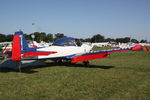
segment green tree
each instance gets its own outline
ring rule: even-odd
[[[115,40],[111,38],[108,38],[104,41],[109,42],[114,42]]]
[[[9,41],[13,41],[13,34],[10,34],[5,36],[6,37],[6,41],[11,42]]]
[[[117,43],[122,42],[120,43],[125,43],[130,42],[130,37],[127,37],[123,38],[116,38],[116,40],[115,40]]]
[[[25,39],[28,40],[32,40],[30,33],[28,36],[28,34],[24,34]]]
[[[0,34],[0,42],[6,42],[6,36],[4,34]]]
[[[146,43],[148,41],[146,40],[141,40],[140,43]]]
[[[39,32],[36,32],[32,33],[30,35],[30,38],[32,34],[33,35],[34,34],[35,38],[34,39],[35,41],[40,42],[43,38],[42,36],[41,38],[41,33]]]
[[[85,40],[84,38],[84,42],[91,42],[91,38],[86,38]]]
[[[45,41],[46,37],[47,36],[45,32],[41,32],[40,35],[40,39],[41,41]]]
[[[62,33],[59,33],[55,34],[55,40],[65,37],[67,37]]]
[[[124,43],[126,43],[130,42],[130,37],[126,37],[123,39]]]
[[[105,37],[99,34],[96,35],[95,35],[91,38],[91,42],[104,42],[105,41]]]
[[[53,34],[49,33],[46,35],[45,42],[53,42],[54,41],[53,38]]]
[[[131,39],[131,42],[135,43],[139,43],[139,41],[135,39]]]

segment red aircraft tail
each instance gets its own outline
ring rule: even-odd
[[[12,60],[16,61],[20,61],[21,59],[21,48],[20,35],[19,34],[15,34],[13,38],[12,52]]]
[[[29,48],[26,40],[23,35],[23,32],[21,31],[17,31],[19,32],[15,32],[13,39],[12,52],[12,60],[15,61],[20,61],[22,57],[28,57],[39,56],[43,56],[55,53],[58,53],[54,51],[44,52],[46,51],[40,51],[36,50],[39,48],[37,47],[35,47]]]

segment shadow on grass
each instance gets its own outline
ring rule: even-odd
[[[35,71],[31,68],[22,68],[21,71],[18,69],[14,69],[4,68],[0,68],[0,72],[4,73],[13,72],[18,72],[30,74],[38,72],[39,71]]]
[[[114,68],[114,66],[108,66],[94,65],[90,65],[90,64],[87,66],[84,65],[84,64],[70,63],[64,63],[66,62],[62,63],[58,63],[50,62],[52,63],[47,63],[47,66],[50,67],[60,66],[65,67],[75,67],[88,68],[94,68],[107,69]],[[42,68],[40,67],[35,67],[38,68]]]
[[[16,70],[12,69],[4,68],[0,68],[0,72],[6,73],[9,72],[19,72],[23,73],[32,74],[37,72],[39,72],[34,70],[34,69],[43,68],[52,67],[56,67],[60,66],[65,67],[74,67],[89,68],[95,68],[106,69],[110,69],[115,67],[113,66],[108,66],[94,65],[90,65],[86,66],[83,64],[77,64],[65,62],[61,63],[49,62],[51,63],[46,63],[46,65],[42,66],[31,66],[23,68],[22,67],[20,72],[19,69],[14,69]]]

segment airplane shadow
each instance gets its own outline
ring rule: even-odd
[[[16,70],[12,69],[4,68],[0,68],[0,72],[4,73],[11,72],[18,72],[30,74],[37,73],[38,71],[33,70],[36,69],[41,68],[54,67],[60,66],[65,67],[75,67],[88,68],[92,68],[90,69],[96,68],[105,69],[109,69],[114,68],[114,66],[110,66],[98,65],[90,65],[90,64],[86,66],[84,64],[80,64],[76,63],[77,64],[73,63],[67,63],[69,62],[65,63],[67,62],[60,63],[50,62],[51,63],[46,63],[46,65],[42,66],[31,66],[23,68],[22,67],[20,72],[19,69],[14,69]]]
[[[87,65],[75,63],[66,63],[68,62],[64,63],[66,62],[62,63],[58,63],[50,62],[52,63],[48,63],[46,64],[50,67],[60,66],[67,67],[76,67],[89,68],[94,68],[107,69],[114,68],[114,66],[108,66],[94,65],[90,65],[90,64],[86,66]],[[36,68],[40,68],[42,67],[38,67]]]
[[[0,72],[2,73],[15,72],[25,73],[30,74],[38,72],[39,71],[36,71],[31,68],[22,68],[21,71],[18,69],[14,69],[4,68],[0,68]]]

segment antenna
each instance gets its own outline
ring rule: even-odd
[[[35,36],[34,34],[35,30],[34,32],[35,26],[34,28],[35,24],[36,23],[32,23],[33,33],[31,36],[31,37],[33,40],[34,41]]]

